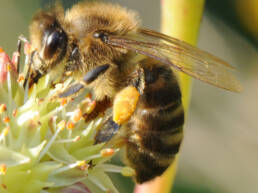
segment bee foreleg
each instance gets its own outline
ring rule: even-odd
[[[86,74],[83,78],[83,80],[79,83],[74,84],[67,89],[62,93],[58,96],[61,98],[67,97],[72,95],[80,91],[85,85],[89,84],[94,81],[97,77],[107,71],[110,65],[109,64],[105,64],[105,65],[98,66],[92,70],[87,73]]]
[[[100,75],[107,71],[110,65],[109,64],[105,64],[105,65],[98,66],[92,70],[87,73],[83,78],[83,81],[87,84],[88,84],[92,82]]]

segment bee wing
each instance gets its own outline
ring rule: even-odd
[[[143,29],[139,29],[136,33],[123,36],[117,36],[113,35],[108,38],[107,43],[109,44],[118,47],[134,51],[140,54],[142,54],[160,61],[163,63],[168,65],[195,78],[215,86],[232,91],[239,92],[241,89],[239,82],[234,78],[231,72],[234,68],[224,61],[219,58],[199,49],[188,44],[175,38],[154,31]]]

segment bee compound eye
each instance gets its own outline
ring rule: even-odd
[[[62,31],[58,30],[56,30],[45,34],[44,41],[44,48],[43,55],[44,59],[52,59],[53,57],[53,56],[61,54],[65,49],[66,48],[67,40],[66,34]]]

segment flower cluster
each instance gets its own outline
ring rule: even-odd
[[[61,85],[52,86],[50,81],[49,74],[43,77],[35,84],[28,89],[24,89],[23,85],[24,77],[22,73],[19,76],[16,69],[19,53],[15,53],[11,61],[7,55],[1,48],[0,51],[0,192],[5,193],[73,193],[110,192],[114,193],[118,192],[112,183],[106,172],[118,172],[126,175],[130,175],[131,169],[106,163],[119,149],[106,148],[104,143],[98,144],[94,144],[94,138],[97,130],[103,126],[104,117],[98,117],[92,121],[85,122],[83,115],[92,113],[96,103],[87,89],[76,97],[59,99],[56,93],[69,85],[72,80],[68,79]],[[29,53],[25,48],[25,67],[28,63]]]

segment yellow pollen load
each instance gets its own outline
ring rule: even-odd
[[[125,88],[117,94],[114,101],[113,110],[113,121],[120,125],[121,124],[129,120],[131,116],[134,112],[136,108],[136,107],[140,94],[136,88],[132,86],[130,86]]]

